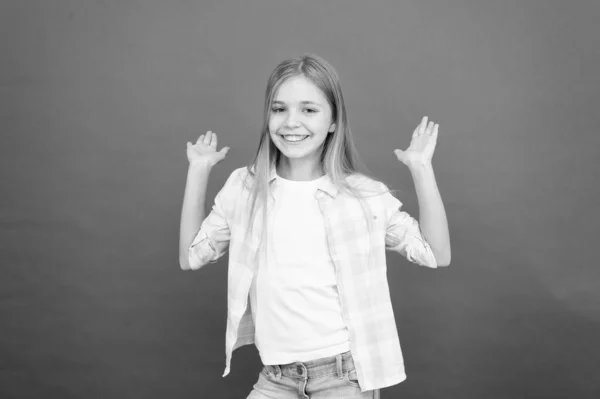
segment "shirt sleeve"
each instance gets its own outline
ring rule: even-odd
[[[234,171],[229,177],[221,190],[217,193],[211,211],[202,223],[199,230],[189,248],[189,264],[191,269],[197,269],[209,263],[214,263],[226,253],[229,247],[230,235],[230,228],[231,216],[234,208],[237,188],[239,187],[237,171]]]
[[[411,262],[419,265],[433,268],[437,268],[437,262],[430,246],[424,237],[420,229],[419,222],[406,212],[401,211],[402,203],[390,193],[386,192],[383,196],[383,200],[386,211],[387,222],[385,239],[386,249],[399,253]],[[388,191],[387,187],[383,187]]]

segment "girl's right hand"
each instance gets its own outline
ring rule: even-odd
[[[204,165],[210,167],[212,167],[224,159],[230,148],[228,147],[223,147],[220,151],[216,152],[217,144],[217,135],[211,131],[207,131],[206,135],[201,135],[195,143],[187,142],[187,157],[190,165]]]

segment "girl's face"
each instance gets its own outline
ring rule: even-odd
[[[332,110],[323,92],[304,76],[297,76],[286,79],[281,85],[273,98],[269,121],[269,131],[271,139],[284,156],[290,159],[307,159],[314,158],[318,160],[322,150],[321,146],[329,133],[335,131],[335,123],[331,120]]]

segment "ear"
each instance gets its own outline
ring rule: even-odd
[[[328,131],[329,132],[331,133],[335,131],[336,127],[336,124],[334,123],[332,123]]]

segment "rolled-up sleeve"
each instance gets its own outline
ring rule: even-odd
[[[230,226],[231,216],[235,202],[237,182],[235,170],[230,176],[222,188],[217,194],[211,211],[202,223],[200,228],[188,250],[189,254],[189,264],[191,269],[197,269],[209,263],[214,263],[226,253],[229,247],[230,235]]]
[[[401,211],[402,203],[388,192],[382,195],[384,204],[386,210],[387,222],[385,239],[386,249],[400,253],[402,255],[411,262],[423,266],[434,268],[438,266],[433,252],[429,244],[424,237],[420,229],[419,222],[406,212]]]

